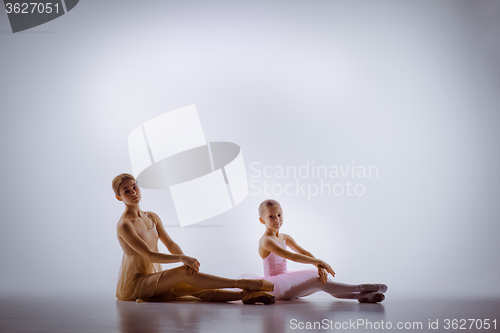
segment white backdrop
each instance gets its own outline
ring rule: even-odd
[[[203,1],[86,1],[59,19],[27,31],[11,34],[6,13],[0,10],[0,46],[1,174],[0,293],[93,293],[114,296],[121,253],[114,228],[123,208],[111,191],[111,180],[118,173],[131,171],[127,145],[128,133],[141,123],[167,111],[195,103],[208,141],[231,141],[241,146],[251,187],[249,196],[235,209],[189,228],[180,228],[169,192],[144,189],[141,209],[156,211],[186,254],[199,258],[203,272],[232,277],[245,273],[262,274],[262,264],[257,252],[257,242],[264,229],[257,221],[257,206],[269,196],[282,203],[286,220],[282,231],[293,235],[298,243],[332,265],[340,283],[386,282],[393,293],[450,293],[500,295],[499,234],[499,176],[500,42],[499,1]],[[254,169],[276,171],[280,166],[300,168],[306,164],[331,167],[376,166],[379,176],[322,179],[329,184],[361,184],[366,191],[361,195],[258,194],[265,180],[276,190],[289,184],[320,184],[321,178],[260,178]],[[291,269],[310,268],[304,265],[291,265]]]

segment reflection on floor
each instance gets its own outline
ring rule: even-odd
[[[397,330],[427,332],[450,332],[461,327],[467,332],[489,332],[500,331],[500,299],[445,299],[441,298],[417,299],[391,298],[390,294],[382,304],[360,304],[354,301],[319,298],[313,296],[295,301],[279,301],[274,305],[244,305],[240,302],[226,303],[196,303],[192,302],[162,303],[141,303],[117,301],[111,297],[92,298],[87,296],[78,298],[48,297],[20,298],[0,297],[0,332],[12,333],[17,332],[96,332],[100,333],[115,332],[146,332],[150,333],[163,332],[266,332],[272,333],[306,331],[378,331]],[[430,322],[432,327],[437,329],[429,329]],[[461,319],[469,320],[464,323]]]

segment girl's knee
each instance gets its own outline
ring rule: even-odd
[[[186,277],[188,274],[187,270],[184,266],[180,266],[172,269],[167,269],[162,272],[160,279],[172,279],[176,277]]]

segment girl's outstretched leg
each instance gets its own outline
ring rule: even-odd
[[[217,289],[213,295],[209,300],[211,302],[225,302],[238,300],[242,300],[246,304],[253,304],[258,303],[271,304],[275,303],[275,297],[267,292],[261,291],[251,291],[247,290],[243,291],[237,291],[223,290]]]
[[[242,291],[219,290],[218,290],[216,292],[210,300],[212,302],[224,302],[240,300],[242,299],[243,293]]]
[[[291,289],[284,294],[280,299],[291,299],[310,295],[319,291],[323,291],[328,293],[334,297],[346,299],[356,299],[360,292],[384,292],[387,290],[387,286],[383,285],[372,284],[352,285],[327,281],[324,285],[319,278],[312,278]]]
[[[188,296],[192,296],[204,302],[220,302],[237,301],[242,299],[244,292],[242,291],[237,291],[222,289],[202,289],[194,287],[186,283],[182,283],[172,288],[169,292],[167,292],[166,298],[159,296],[159,301],[170,300],[179,298],[180,301],[184,297]],[[183,300],[189,300],[188,298]]]
[[[220,277],[202,273],[198,273],[190,275],[184,265],[176,268],[163,271],[158,283],[157,287],[153,296],[164,293],[168,291],[175,286],[181,283],[187,283],[194,287],[202,289],[208,289],[231,288],[235,287],[235,280]]]
[[[186,283],[196,288],[203,289],[237,288],[253,290],[272,290],[272,283],[262,280],[238,280],[225,278],[203,273],[189,274],[185,266],[181,266],[173,269],[163,271],[158,282],[155,292],[153,296],[162,294],[168,291],[178,284]],[[233,297],[237,295],[241,298],[243,294],[235,292],[227,294],[227,296]],[[223,298],[226,296],[220,296]]]

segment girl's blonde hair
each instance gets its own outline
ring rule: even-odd
[[[279,206],[281,209],[281,205],[276,200],[272,199],[265,199],[259,206],[259,215],[261,218],[267,208],[273,206]]]
[[[120,186],[124,180],[130,179],[135,180],[135,178],[131,175],[127,173],[122,173],[114,178],[112,182],[112,186],[113,190],[118,197],[120,195],[119,190],[120,190]]]

